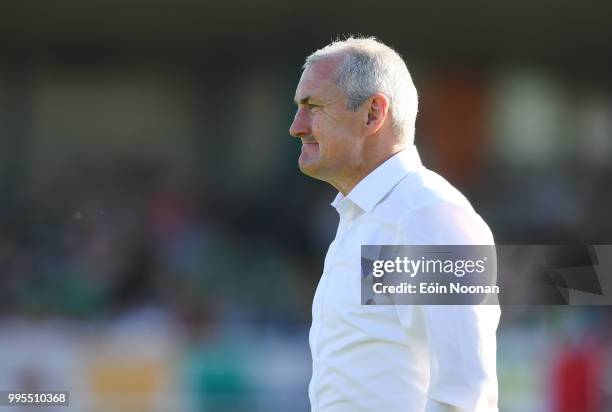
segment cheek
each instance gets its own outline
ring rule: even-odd
[[[326,125],[324,119],[322,119],[320,115],[317,115],[313,116],[311,124],[312,132],[315,137],[315,138],[324,137],[326,133]]]
[[[341,157],[347,150],[353,140],[354,132],[346,122],[336,121],[330,121],[330,119],[318,113],[312,120],[312,131],[313,135],[317,140],[319,144],[319,149],[322,155],[326,157]]]
[[[321,114],[318,114],[312,118],[312,131],[315,138],[321,143],[328,144],[332,144],[339,136],[343,134],[343,125],[338,122],[331,121],[330,119],[326,117]]]
[[[333,150],[337,143],[336,141],[337,139],[336,135],[337,131],[333,126],[325,122],[314,122],[313,125],[313,132],[314,136],[319,144],[320,151],[323,153],[327,153]]]

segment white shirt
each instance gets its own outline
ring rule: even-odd
[[[346,197],[339,193],[332,204],[339,213],[340,221],[336,236],[326,255],[323,272],[314,297],[312,312],[313,319],[309,338],[313,361],[313,374],[309,387],[312,412],[357,412],[361,411],[406,412],[497,412],[496,333],[500,312],[498,306],[425,306],[395,305],[383,306],[361,305],[361,245],[409,244],[420,245],[445,244],[470,244],[493,245],[494,241],[488,226],[474,210],[464,196],[440,176],[422,166],[416,147],[412,146],[390,158],[358,183]]]

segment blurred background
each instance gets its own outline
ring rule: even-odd
[[[300,175],[296,165],[300,144],[287,133],[294,113],[293,96],[305,56],[342,34],[376,35],[404,56],[421,97],[416,142],[425,163],[461,189],[492,228],[498,244],[602,244],[612,239],[612,32],[610,3],[569,1],[378,3],[251,1],[142,0],[93,2],[27,0],[0,4],[0,390],[70,390],[72,411],[308,411],[307,386],[311,371],[307,338],[311,303],[327,247],[335,232],[338,217],[329,204],[336,194],[331,187]],[[498,338],[498,364],[501,412],[612,412],[612,311],[607,307],[516,307],[504,307]]]

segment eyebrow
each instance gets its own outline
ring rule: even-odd
[[[294,102],[297,104],[307,105],[310,101],[312,99],[312,95],[311,97],[310,95],[303,98],[298,101],[298,100],[294,98]]]

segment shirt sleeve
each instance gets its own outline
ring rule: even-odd
[[[496,371],[496,332],[500,314],[499,305],[425,305],[414,309],[422,311],[422,317],[425,321],[427,341],[429,349],[430,375],[426,412],[496,412],[498,393]],[[426,206],[409,213],[402,219],[400,241],[404,244],[427,245],[459,245],[464,244],[493,245],[494,241],[488,226],[474,211],[465,207],[449,203],[442,202],[434,205]],[[398,306],[398,313],[402,322],[402,316],[407,313]]]

